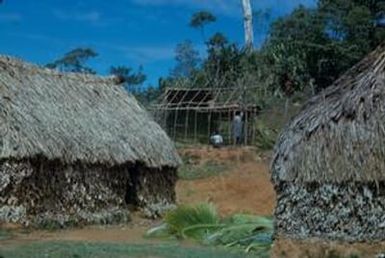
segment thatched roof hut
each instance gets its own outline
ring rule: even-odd
[[[315,236],[327,238],[349,240],[385,239],[385,76],[385,45],[382,45],[346,73],[327,89],[308,101],[300,113],[292,119],[282,132],[276,145],[271,169],[273,182],[277,191],[276,224],[277,233],[299,238]]]
[[[38,67],[7,56],[0,56],[0,220],[26,220],[31,215],[37,216],[49,212],[64,215],[75,215],[79,217],[81,212],[96,212],[108,208],[119,208],[131,200],[137,206],[147,207],[154,205],[172,203],[174,199],[175,170],[181,161],[173,145],[164,131],[153,120],[134,98],[128,94],[117,84],[115,78],[103,78],[92,75],[71,73],[65,74],[52,70]],[[33,185],[39,189],[39,193],[32,189]],[[52,195],[47,201],[41,197]],[[25,189],[33,191],[37,196],[30,192]],[[113,177],[120,179],[115,182]]]

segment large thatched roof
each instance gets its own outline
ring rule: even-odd
[[[100,163],[113,165],[140,162],[150,167],[177,166],[180,160],[173,145],[165,133],[140,106],[137,101],[114,82],[116,78],[101,78],[97,76],[71,73],[65,74],[55,71],[38,67],[6,56],[0,56],[0,159],[11,158],[19,159],[37,156],[41,156],[52,160],[59,159],[67,163],[77,162]]]
[[[323,92],[311,99],[297,116],[292,119],[281,134],[276,145],[272,166],[273,181],[322,182],[367,181],[376,181],[385,179],[385,58],[385,46],[382,45],[350,70]]]

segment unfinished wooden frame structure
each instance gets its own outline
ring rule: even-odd
[[[208,143],[213,132],[217,130],[223,136],[226,145],[236,144],[232,135],[232,122],[235,115],[238,112],[242,113],[243,121],[242,143],[246,145],[250,145],[255,142],[256,126],[255,120],[259,109],[257,105],[254,88],[244,88],[235,87],[231,88],[166,88],[156,104],[151,107],[156,120],[164,129],[174,141],[190,143]]]

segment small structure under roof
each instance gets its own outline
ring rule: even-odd
[[[231,129],[232,120],[236,112],[242,113],[244,122],[243,139],[243,144],[249,144],[254,141],[255,131],[255,121],[259,108],[254,93],[255,88],[234,88],[166,88],[156,104],[152,106],[152,110],[157,121],[175,141],[179,141],[207,143],[211,134],[216,130],[220,132],[224,137],[227,144],[234,144],[231,134],[232,128]]]

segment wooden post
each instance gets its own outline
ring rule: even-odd
[[[222,113],[223,112],[219,111],[219,126],[218,130],[221,130],[222,124]],[[220,131],[219,133],[221,133]]]
[[[176,141],[176,137],[177,131],[176,133],[177,129],[176,130],[177,126],[177,121],[178,113],[178,109],[175,109],[174,124],[174,130],[173,134],[174,133],[173,137],[174,141]]]
[[[208,138],[207,138],[210,144],[209,138],[210,140],[211,130],[211,117],[212,113],[211,112],[211,108],[208,116]]]
[[[253,116],[252,123],[253,121],[252,130],[252,137],[251,142],[252,140],[252,145],[255,144],[256,130],[256,121],[257,123],[256,116],[256,111],[253,107]]]
[[[232,145],[232,139],[231,124],[232,126],[231,114],[230,110],[228,110],[228,144],[231,145]]]
[[[196,109],[195,112],[195,116],[194,131],[194,144],[198,143],[197,142],[197,115],[198,113]]]
[[[248,124],[249,126],[248,120],[249,116],[248,118],[248,111],[246,108],[245,117],[244,132],[244,145],[247,146],[248,144]]]
[[[186,113],[185,122],[185,126],[184,139],[186,143],[187,141],[188,127],[189,115],[189,111],[187,108]]]

